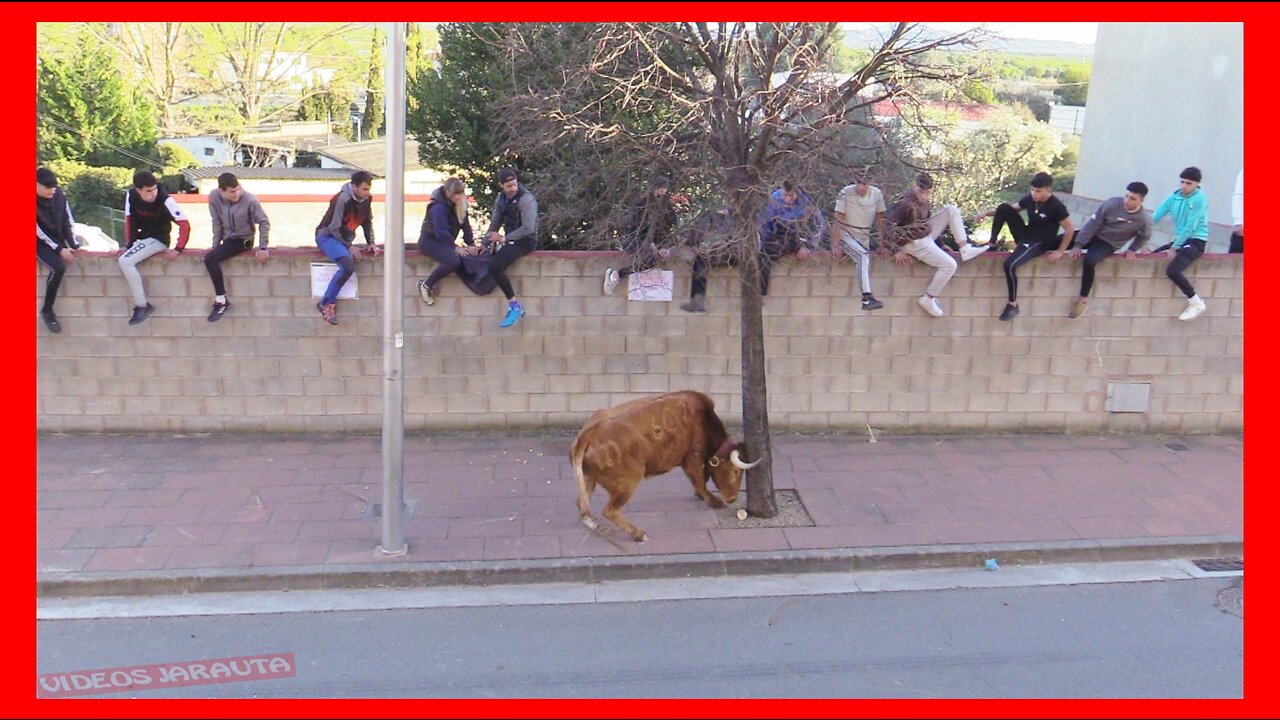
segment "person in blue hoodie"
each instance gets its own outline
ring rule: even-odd
[[[1172,249],[1173,259],[1167,269],[1167,275],[1188,299],[1188,305],[1179,316],[1180,320],[1187,321],[1192,320],[1205,310],[1206,305],[1183,274],[1191,265],[1204,254],[1208,237],[1208,208],[1207,197],[1200,188],[1201,172],[1197,167],[1187,167],[1180,175],[1180,187],[1159,205],[1152,216],[1151,223],[1153,229],[1167,214],[1173,217],[1175,239],[1172,243],[1152,252]]]
[[[361,170],[352,174],[350,183],[345,184],[331,199],[325,215],[316,229],[316,244],[327,257],[338,265],[338,270],[334,275],[317,307],[325,321],[332,325],[339,324],[336,312],[336,299],[343,286],[355,272],[355,263],[362,258],[361,249],[353,246],[356,228],[363,228],[368,252],[374,256],[379,255],[379,249],[374,243],[371,202],[371,186],[373,177],[371,173]]]
[[[761,295],[768,296],[771,265],[782,257],[794,254],[799,259],[806,259],[827,231],[827,224],[822,212],[810,196],[787,179],[780,187],[772,192],[760,228]]]
[[[418,280],[418,287],[423,303],[434,306],[437,284],[446,277],[459,271],[462,266],[462,253],[473,254],[475,246],[473,232],[467,217],[467,203],[465,185],[459,177],[449,177],[440,188],[436,189],[432,194],[421,229],[418,243],[419,251],[439,263],[426,280]],[[460,232],[467,247],[461,251],[455,244]]]

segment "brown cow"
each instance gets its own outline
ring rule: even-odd
[[[743,473],[760,462],[746,464],[740,459],[743,443],[734,443],[715,412],[712,400],[704,394],[693,391],[677,391],[631,401],[618,406],[597,411],[590,417],[571,447],[570,456],[578,486],[578,506],[583,524],[592,529],[598,527],[590,512],[590,496],[598,484],[608,492],[610,498],[601,514],[629,534],[638,542],[644,542],[647,536],[622,515],[621,508],[630,498],[641,480],[681,467],[692,483],[697,496],[716,508],[724,507],[724,502],[710,493],[706,485],[708,475],[727,502],[733,502],[739,494]]]

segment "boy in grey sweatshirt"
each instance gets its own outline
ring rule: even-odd
[[[215,289],[215,301],[207,321],[216,323],[229,309],[223,276],[220,266],[222,261],[246,251],[252,247],[256,225],[258,229],[258,247],[256,258],[258,262],[264,262],[268,257],[267,247],[270,223],[257,198],[240,187],[237,176],[230,172],[219,175],[217,189],[210,193],[208,204],[212,222],[212,248],[206,253],[204,263]]]
[[[1149,241],[1151,234],[1150,218],[1142,206],[1148,189],[1145,184],[1136,181],[1129,184],[1123,196],[1113,197],[1105,201],[1084,225],[1076,239],[1076,248],[1069,253],[1073,259],[1084,255],[1084,269],[1082,275],[1080,295],[1075,301],[1068,316],[1074,319],[1083,315],[1093,283],[1096,266],[1131,240],[1133,244],[1125,254],[1125,258],[1130,258]]]

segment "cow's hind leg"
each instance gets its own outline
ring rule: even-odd
[[[632,523],[622,514],[621,509],[628,501],[633,493],[636,486],[642,478],[637,477],[633,482],[626,482],[620,483],[624,489],[620,489],[616,492],[611,491],[609,500],[601,513],[604,517],[626,532],[637,542],[643,542],[647,540],[646,534]]]
[[[596,487],[596,482],[588,476],[584,474],[578,478],[580,491],[578,497],[577,504],[582,524],[588,528],[594,530],[599,526],[596,520],[591,516],[590,509],[590,498]]]

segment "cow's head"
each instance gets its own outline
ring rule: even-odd
[[[707,463],[710,477],[725,502],[730,503],[735,502],[740,490],[744,471],[757,466],[761,461],[747,463],[743,458],[745,451],[745,443],[734,443],[731,438],[725,441]]]

